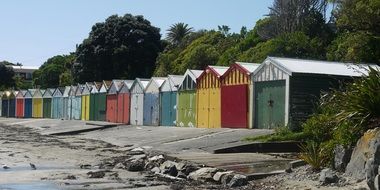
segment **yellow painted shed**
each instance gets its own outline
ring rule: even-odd
[[[34,91],[33,89],[32,100],[32,109],[33,107],[32,116],[34,118],[42,118],[43,116],[43,101],[42,96],[43,92],[39,89],[35,89]]]
[[[221,126],[221,77],[228,69],[228,67],[214,66],[208,66],[197,79],[197,93],[196,91],[197,99],[197,127],[202,128],[220,128]]]

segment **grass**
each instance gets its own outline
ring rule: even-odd
[[[303,141],[306,139],[306,135],[302,132],[293,132],[287,127],[280,127],[275,129],[275,133],[267,135],[250,137],[247,137],[243,139],[244,141],[257,142],[257,141],[262,142],[290,141]]]

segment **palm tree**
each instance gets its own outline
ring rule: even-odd
[[[193,32],[193,28],[188,26],[188,24],[180,23],[176,23],[172,25],[171,26],[167,31],[168,32],[167,35],[166,39],[172,43],[172,44],[177,45],[187,36]]]

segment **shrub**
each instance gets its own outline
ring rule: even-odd
[[[325,153],[323,148],[321,148],[320,144],[314,141],[309,141],[305,144],[301,145],[300,146],[302,153],[300,154],[300,158],[310,165],[314,171],[318,171],[324,166],[328,163],[328,158]]]

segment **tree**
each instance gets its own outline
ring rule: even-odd
[[[188,26],[188,24],[186,24],[179,22],[181,23],[176,23],[172,25],[171,26],[167,31],[168,32],[167,35],[166,39],[174,45],[176,45],[180,44],[185,37],[189,35],[193,32],[193,28]]]
[[[105,22],[94,24],[88,38],[84,40],[77,48],[76,53],[76,63],[73,70],[74,81],[79,82],[94,81],[109,80],[117,78],[128,79],[134,79],[137,77],[151,77],[155,67],[155,61],[159,53],[162,49],[161,37],[159,29],[151,25],[149,21],[142,16],[134,16],[130,14],[122,16],[114,15],[107,18]]]
[[[0,64],[0,90],[4,90],[8,88],[14,87],[15,84],[14,77],[15,74],[12,68],[11,67],[7,67],[5,64],[1,63]]]
[[[69,81],[68,83],[66,79],[63,83],[61,79],[62,77],[71,78],[72,78],[70,70],[75,59],[75,58],[74,54],[69,55],[58,55],[48,59],[38,70],[33,73],[33,84],[39,86],[43,88],[49,88],[62,86],[71,84],[72,79],[70,82]]]

